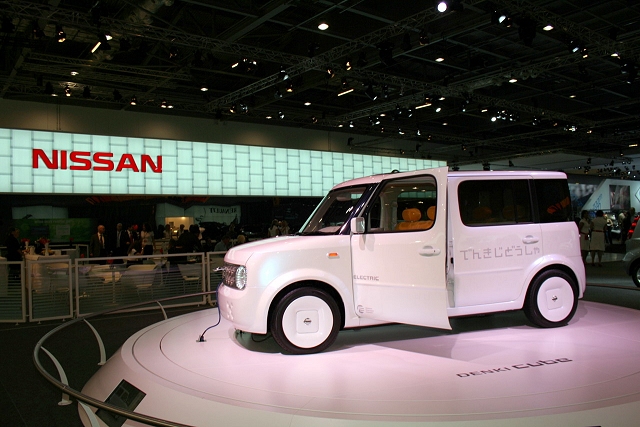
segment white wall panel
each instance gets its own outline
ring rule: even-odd
[[[348,179],[399,169],[405,171],[441,166],[443,162],[421,159],[393,158],[360,154],[229,144],[210,143],[162,139],[80,134],[59,132],[0,129],[0,192],[71,194],[145,194],[150,195],[305,196],[322,197],[333,185]],[[92,157],[97,152],[113,154],[102,158],[111,161],[113,170],[94,170],[104,165]],[[71,170],[72,166],[82,166],[91,159],[91,170]],[[85,152],[81,161],[71,159],[71,152]],[[34,160],[34,150],[41,150],[45,155]],[[158,166],[162,165],[161,173],[151,170],[154,165]],[[65,167],[63,160],[62,151],[67,153]],[[144,161],[143,156],[148,156],[153,164]],[[47,163],[58,166],[49,168]],[[54,152],[61,156],[55,159]]]

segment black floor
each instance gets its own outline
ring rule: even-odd
[[[33,362],[33,350],[37,342],[49,331],[62,322],[55,321],[38,324],[0,324],[0,427],[80,427],[76,400],[66,406],[58,406],[63,394],[38,373]],[[99,353],[92,333],[87,325],[79,322],[57,334],[43,346],[53,354],[65,368],[71,387],[79,390],[98,368]],[[587,290],[584,300],[628,307],[640,311],[640,290],[624,272],[621,261],[606,261],[602,267],[587,265]],[[108,358],[132,334],[145,327],[163,319],[161,311],[150,313],[112,315],[90,321],[103,338]],[[202,308],[168,310],[167,315],[171,317]],[[55,373],[55,367],[43,354],[40,358],[49,372]],[[616,259],[615,255],[609,255],[608,259]]]

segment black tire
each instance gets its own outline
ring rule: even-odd
[[[277,303],[271,316],[270,329],[275,340],[285,352],[292,354],[309,354],[321,352],[334,343],[340,329],[341,323],[340,311],[334,299],[323,290],[309,287],[295,289],[289,292]]]
[[[637,287],[640,287],[640,261],[637,261],[631,266],[630,271],[630,275],[633,281]]]
[[[558,270],[548,270],[536,276],[529,287],[525,301],[524,307],[524,312],[528,319],[535,325],[540,327],[549,328],[562,326],[567,324],[574,315],[577,308],[578,298],[578,289],[576,283],[569,275],[562,271]]]

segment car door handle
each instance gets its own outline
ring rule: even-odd
[[[540,238],[529,235],[527,235],[522,239],[523,243],[527,244],[538,243],[539,241],[539,239]]]
[[[433,248],[432,246],[424,246],[419,252],[420,255],[425,256],[435,256],[440,254],[441,250],[437,248]]]

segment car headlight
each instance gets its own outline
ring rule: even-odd
[[[245,266],[240,266],[236,269],[235,276],[235,285],[237,289],[241,290],[245,288],[247,281],[247,271]]]
[[[247,271],[245,266],[226,263],[222,269],[222,283],[226,286],[240,290],[245,289],[247,282]]]

